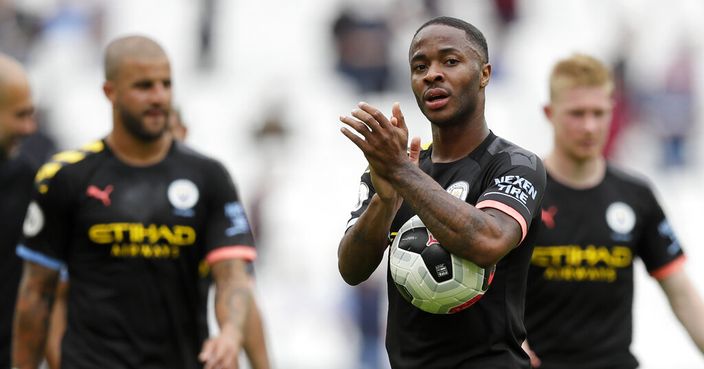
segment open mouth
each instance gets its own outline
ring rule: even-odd
[[[438,88],[428,89],[424,95],[425,104],[428,108],[432,110],[439,109],[445,106],[449,99],[449,93],[443,89]]]

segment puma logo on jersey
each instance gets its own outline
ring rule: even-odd
[[[547,228],[551,229],[555,228],[555,222],[554,218],[558,210],[555,206],[550,206],[547,210],[542,208],[541,213],[541,219]]]
[[[94,198],[102,202],[105,207],[110,206],[111,202],[110,195],[113,190],[113,185],[108,185],[102,190],[98,188],[98,187],[94,185],[90,185],[87,189],[86,194],[90,197]]]

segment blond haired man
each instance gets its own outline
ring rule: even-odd
[[[600,61],[585,55],[575,55],[556,63],[550,76],[550,101],[543,109],[554,130],[554,147],[544,161],[548,176],[546,194],[543,200],[541,222],[530,266],[526,307],[526,323],[533,367],[545,368],[636,368],[639,364],[630,350],[632,335],[633,261],[638,257],[643,261],[648,271],[660,284],[668,298],[674,312],[700,350],[704,350],[704,304],[682,266],[686,257],[648,182],[609,165],[602,154],[611,118],[613,82],[610,72]]]

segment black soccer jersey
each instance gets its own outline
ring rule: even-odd
[[[539,221],[539,209],[545,183],[545,173],[541,160],[535,155],[491,133],[483,143],[468,156],[453,163],[433,163],[431,159],[432,147],[420,153],[420,167],[450,193],[479,208],[489,207],[499,209],[514,218],[521,225],[523,241],[498,263],[492,283],[485,295],[472,306],[455,314],[437,315],[421,311],[405,300],[394,286],[391,275],[387,272],[389,306],[386,344],[392,368],[414,369],[429,368],[481,369],[500,368],[529,368],[528,357],[520,347],[526,333],[523,322],[525,283],[532,246],[534,228],[530,226]],[[352,226],[365,210],[374,192],[368,171],[363,175],[360,187],[360,201],[347,226]],[[410,206],[404,203],[395,217],[390,231],[392,235],[414,214]]]
[[[32,166],[23,157],[17,157],[10,159],[0,159],[0,368],[10,368],[10,353],[11,331],[18,285],[21,273],[21,260],[15,255],[15,249],[21,234],[23,221],[30,198],[34,173]]]
[[[618,369],[636,368],[638,363],[629,350],[632,335],[633,261],[637,257],[641,258],[650,274],[657,278],[664,278],[684,260],[683,252],[662,210],[647,183],[608,166],[604,180],[594,188],[577,190],[564,186],[549,176],[542,208],[542,218],[530,267],[526,311],[526,322],[529,344],[543,362],[541,369],[561,368]]]
[[[34,225],[25,228],[26,243],[18,247],[18,253],[25,258],[52,267],[65,263],[71,278],[68,299],[68,327],[62,343],[62,368],[200,368],[197,355],[205,338],[197,318],[204,303],[198,290],[200,262],[205,259],[212,263],[229,258],[253,259],[255,255],[253,238],[236,190],[225,168],[217,162],[194,152],[178,142],[174,142],[166,158],[157,164],[145,167],[134,167],[122,163],[102,140],[80,150],[57,154],[38,171],[35,181],[37,189],[28,213],[28,223]]]

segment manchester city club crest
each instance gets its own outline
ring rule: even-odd
[[[192,217],[194,214],[193,208],[197,203],[199,199],[199,192],[197,186],[191,181],[187,179],[179,179],[172,182],[168,187],[167,194],[169,201],[174,208],[174,211],[176,215],[187,217]]]
[[[635,213],[630,206],[622,202],[615,202],[608,206],[606,213],[606,220],[608,225],[614,233],[611,237],[618,241],[627,241],[631,239],[631,233],[636,223],[636,218]]]
[[[469,186],[468,182],[464,181],[459,181],[454,183],[447,188],[447,192],[455,197],[465,201],[469,190]]]

